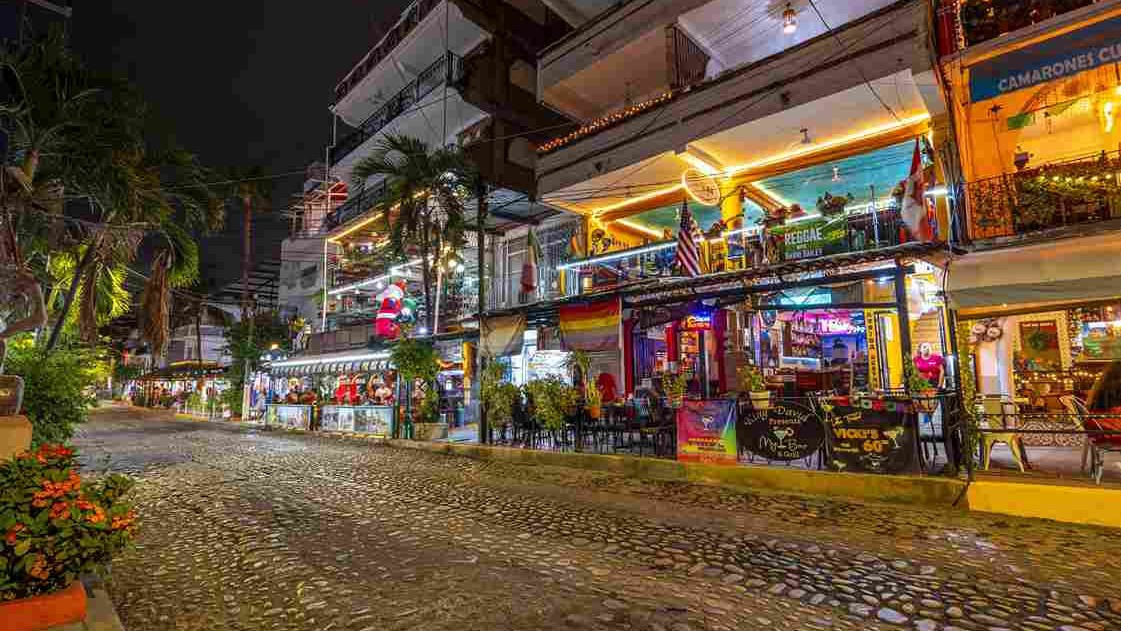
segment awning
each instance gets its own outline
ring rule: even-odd
[[[1004,311],[1044,310],[1068,305],[1121,298],[1121,257],[1118,252],[1119,236],[1115,233],[1041,244],[971,253],[955,259],[950,263],[947,274],[947,292],[950,303],[964,317]]]
[[[386,352],[368,353],[343,352],[317,355],[304,355],[272,363],[266,369],[272,377],[343,374],[362,372],[384,371],[393,368]]]

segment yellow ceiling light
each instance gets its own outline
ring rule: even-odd
[[[591,214],[595,216],[630,206],[664,195],[681,190],[682,186],[680,183],[674,185],[657,189],[651,192],[621,201],[613,204],[593,209]]]
[[[895,131],[930,119],[929,112],[890,123],[869,128],[858,132],[778,154],[753,162],[731,167],[724,173],[728,178],[741,172],[786,161],[787,160],[815,153]]]
[[[337,244],[348,235],[383,217],[384,213],[380,212],[366,218],[337,235],[328,238],[326,241]]]
[[[703,157],[696,154],[692,148],[687,148],[683,151],[679,152],[675,152],[675,156],[679,159],[695,169],[706,175],[711,176],[718,175],[724,170]]]
[[[779,195],[759,182],[753,182],[751,185],[760,192],[769,197],[782,206],[789,207],[793,205],[793,203]]]
[[[651,236],[656,239],[661,239],[664,235],[658,231],[638,223],[624,219],[614,220],[613,223],[617,223],[631,229]]]

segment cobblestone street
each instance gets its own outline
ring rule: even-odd
[[[952,511],[868,505],[628,479],[606,473],[484,462],[329,438],[241,429],[213,423],[149,421],[120,408],[95,412],[76,440],[87,469],[123,471],[140,477],[137,495],[143,520],[138,545],[114,563],[110,591],[127,630],[286,629],[368,631],[403,629],[634,629],[664,631],[751,629],[1088,630],[1121,629],[1121,537],[1111,531]]]

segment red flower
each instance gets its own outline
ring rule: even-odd
[[[29,567],[28,572],[31,576],[40,580],[46,580],[49,576],[49,570],[47,569],[46,558],[42,555],[36,555],[35,559]]]
[[[57,502],[51,507],[50,518],[52,519],[56,519],[64,517],[68,515],[70,511],[70,505],[66,502]]]
[[[79,509],[84,511],[93,510],[94,505],[83,497],[80,496],[77,500],[76,504]]]
[[[6,541],[8,545],[15,545],[18,533],[26,529],[25,525],[21,523],[16,523],[6,532]]]

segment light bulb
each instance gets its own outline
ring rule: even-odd
[[[790,3],[788,3],[782,15],[783,27],[783,32],[786,34],[793,34],[797,28],[797,19],[795,10],[792,7]]]

